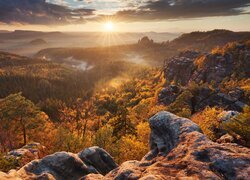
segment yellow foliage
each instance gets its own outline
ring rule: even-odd
[[[129,160],[141,160],[141,159],[148,151],[148,146],[142,142],[138,141],[136,137],[134,136],[129,135],[127,136],[123,136],[120,141],[119,162],[118,160],[118,164],[119,163]]]
[[[200,112],[196,114],[191,117],[192,121],[193,121],[199,125],[205,135],[206,135],[212,140],[216,140],[218,137],[216,133],[218,129],[219,127],[220,129],[220,123],[221,123],[219,119],[219,114],[222,113],[223,109],[218,108],[214,107],[210,108],[211,107],[207,107],[206,109],[201,112]]]

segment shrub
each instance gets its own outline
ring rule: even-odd
[[[7,172],[12,169],[16,169],[19,165],[19,161],[14,158],[6,158],[2,155],[0,155],[0,171]]]
[[[233,118],[229,121],[222,124],[223,128],[228,131],[228,133],[233,135],[236,134],[240,135],[246,142],[246,143],[249,148],[250,144],[250,107],[248,106],[244,109],[243,113],[241,113],[237,116]]]
[[[210,139],[215,141],[216,140],[220,137],[220,124],[219,114],[222,113],[223,109],[215,107],[209,108],[211,107],[207,107],[206,109],[192,116],[192,121],[193,121],[199,125],[205,135],[207,135]]]

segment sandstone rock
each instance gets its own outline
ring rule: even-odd
[[[162,89],[158,96],[158,102],[165,104],[163,105],[168,105],[175,101],[178,96],[179,96],[182,91],[181,90],[178,86],[172,85],[169,86]]]
[[[199,82],[208,83],[213,83],[214,85],[218,85],[226,78],[231,78],[232,75],[236,77],[242,78],[242,76],[250,78],[249,68],[250,70],[250,58],[249,54],[250,50],[245,44],[236,44],[233,50],[228,50],[224,53],[208,53],[201,54],[194,51],[188,51],[180,53],[179,55],[165,61],[164,70],[165,78],[168,83],[174,82],[183,85],[187,85],[191,82],[201,83]],[[238,88],[237,92],[231,92],[231,96],[238,99],[242,96],[242,92]]]
[[[214,90],[208,87],[200,87],[200,88],[196,90],[192,99],[190,99],[193,112],[201,111],[202,110],[208,106],[213,107],[211,106],[216,106],[221,107],[227,110],[239,111],[243,111],[243,110],[246,105],[246,104],[242,102],[237,100],[233,97],[224,93],[222,93],[217,89]],[[168,86],[167,86],[161,90],[158,96],[158,102],[163,104],[167,106],[174,102],[177,98],[185,89],[175,85],[170,85]]]
[[[45,146],[43,146],[39,143],[33,142],[35,143],[30,143],[22,147],[22,148],[10,151],[7,155],[6,158],[13,158],[19,161],[20,166],[22,166],[35,159],[38,159],[44,157],[46,154],[46,150]]]
[[[99,173],[104,175],[118,166],[116,164],[107,152],[100,148],[96,147],[92,147],[87,149],[77,154],[66,152],[59,152],[45,157],[40,160],[35,160],[23,166],[20,170],[16,171],[15,175],[10,174],[4,174],[4,176],[15,177],[23,179],[54,179],[58,180],[73,179],[80,179],[89,174],[93,173],[97,174]]]
[[[201,130],[198,125],[187,119],[178,117],[173,114],[164,112],[161,112],[156,115],[150,118],[149,121],[151,130],[150,143],[151,152],[143,158],[146,160],[150,160],[155,157],[159,154],[161,155],[165,155],[169,153],[172,149],[178,145],[180,137],[180,135],[186,134],[194,131],[201,132]]]
[[[149,119],[152,132],[151,135],[151,152],[144,157],[140,162],[133,163],[133,165],[124,163],[117,169],[112,171],[103,178],[106,179],[114,179],[121,176],[125,179],[171,179],[247,179],[250,177],[250,155],[249,157],[250,149],[234,144],[220,144],[210,141],[206,136],[202,134],[199,127],[190,120],[176,116],[168,112],[161,112]]]
[[[244,91],[240,88],[236,88],[232,90],[227,94],[230,96],[236,101],[241,99],[244,95]]]
[[[90,147],[79,153],[78,155],[81,160],[90,167],[93,166],[93,168],[97,170],[100,174],[106,174],[117,167],[117,165],[112,158],[104,149],[97,147]]]
[[[240,114],[238,113],[240,112],[234,111],[223,111],[219,116],[221,121],[224,122],[228,122],[229,121],[234,117]]]
[[[170,60],[167,61],[164,68],[165,80],[166,78],[167,83],[176,82],[174,83],[179,83],[182,85],[186,85],[189,81],[192,75],[192,73],[195,67],[193,62],[196,59],[187,57],[182,57],[178,56],[180,57],[174,57]]]
[[[234,143],[235,141],[234,137],[228,134],[226,134],[222,136],[215,142],[220,143]]]
[[[81,178],[80,180],[103,180],[104,178],[104,176],[100,174],[88,174],[88,175]]]

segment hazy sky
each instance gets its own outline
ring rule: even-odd
[[[162,32],[166,31],[171,32],[182,32],[198,30],[227,29],[238,31],[250,31],[250,0],[0,0],[0,29],[12,30],[17,29],[39,30],[50,31],[103,31],[105,22],[112,21],[115,31],[135,32],[154,31]]]

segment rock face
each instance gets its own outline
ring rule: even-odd
[[[230,78],[233,74],[236,77],[244,76],[250,78],[250,71],[249,73],[250,66],[250,51],[249,47],[245,44],[237,44],[233,47],[229,47],[225,46],[225,53],[218,53],[200,54],[194,51],[187,51],[179,54],[179,56],[174,57],[165,61],[164,69],[166,81],[169,83],[173,82],[178,83],[182,85],[187,85],[191,82],[201,83],[199,82],[208,83],[212,83],[219,84],[226,77]]]
[[[229,92],[228,94],[220,92],[220,90],[218,89],[212,89],[208,87],[199,87],[199,89],[196,89],[195,92],[191,92],[193,96],[190,100],[190,107],[192,107],[192,109],[193,113],[202,110],[208,106],[212,107],[215,106],[221,107],[227,110],[240,111],[242,111],[247,104],[247,100],[243,102],[241,97],[244,97],[244,92],[240,95],[232,94],[234,93],[233,89],[230,94]],[[167,106],[174,102],[184,90],[186,90],[189,88],[184,88],[179,86],[173,85],[167,85],[166,87],[161,90],[158,96],[158,102],[162,104]],[[236,91],[239,91],[239,87],[238,90]]]
[[[223,109],[238,111],[242,111],[246,104],[242,102],[240,98],[239,99],[237,98],[232,97],[230,94],[226,94],[219,91],[221,90],[216,89],[214,90],[208,87],[203,87],[205,88],[200,88],[196,93],[192,100],[193,104],[194,107],[192,108],[196,111],[198,111],[203,109],[208,106],[217,106],[225,108]]]
[[[89,148],[77,154],[62,152],[47,156],[40,160],[36,160],[26,165],[18,171],[7,174],[0,173],[0,179],[8,178],[39,179],[67,179],[96,180],[100,179],[107,180],[116,179],[114,180],[138,179],[145,180],[186,179],[212,179],[216,180],[227,179],[249,179],[250,175],[250,149],[230,143],[219,144],[211,141],[203,134],[198,126],[189,119],[179,117],[168,112],[163,111],[149,119],[151,131],[150,142],[151,151],[140,161],[129,161],[125,162],[119,167],[115,164],[110,156],[104,150],[97,147]],[[109,170],[110,172],[106,174]]]
[[[188,51],[180,53],[180,55],[169,60],[165,61],[164,70],[165,78],[167,82],[167,83],[176,82],[174,83],[179,83],[182,85],[186,85],[189,81],[195,68],[194,61],[199,55],[199,53],[194,51]]]
[[[166,105],[168,105],[175,101],[178,96],[179,96],[182,91],[180,87],[174,85],[170,85],[170,86],[163,88],[159,94],[158,97],[159,102],[162,103]]]
[[[230,81],[237,82],[243,79],[250,78],[250,46],[246,43],[240,44],[235,43],[233,44],[229,44],[222,48],[214,52],[207,54],[203,54],[193,51],[186,51],[179,54],[179,56],[174,57],[165,61],[164,69],[164,73],[166,81],[166,85],[160,93],[158,99],[159,103],[166,105],[173,103],[180,94],[180,93],[174,93],[171,89],[172,84],[178,87],[179,91],[180,92],[187,89],[191,89],[194,84],[200,85],[196,90],[197,92],[192,92],[193,98],[191,99],[192,105],[192,113],[202,110],[208,106],[218,106],[229,110],[242,111],[245,105],[250,102],[247,90],[244,90],[239,87],[233,87],[224,91],[223,86],[227,86],[227,84],[220,87],[221,83]]]
[[[0,174],[0,180],[4,177],[12,178],[31,179],[55,179],[60,180],[75,179],[79,179],[88,174],[93,173],[99,173],[104,175],[117,167],[117,165],[106,151],[98,147],[92,147],[87,149],[77,154],[66,152],[60,152],[47,156],[40,160],[35,160],[29,163],[24,166],[18,171],[7,174]]]

